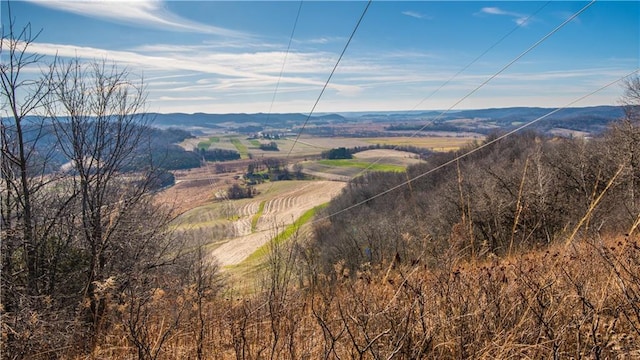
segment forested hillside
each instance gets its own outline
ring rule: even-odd
[[[603,137],[589,139],[551,138],[532,131],[497,140],[498,135],[487,138],[485,147],[481,144],[462,149],[458,153],[434,154],[423,164],[411,166],[405,174],[370,173],[353,180],[342,195],[333,201],[326,211],[331,217],[316,227],[317,252],[327,265],[342,261],[352,270],[365,263],[381,263],[396,258],[408,263],[418,259],[418,254],[423,254],[421,261],[428,261],[452,246],[458,254],[466,256],[506,255],[547,245],[568,237],[624,233],[635,223],[639,209],[637,189],[640,176],[640,162],[635,154],[640,150],[638,130],[629,121],[616,123]],[[384,193],[401,184],[405,184],[395,191]],[[458,155],[470,152],[469,156],[457,159]],[[345,211],[354,204],[362,205]]]

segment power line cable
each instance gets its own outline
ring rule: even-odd
[[[372,0],[369,0],[366,5],[361,14],[342,51],[326,81],[311,110],[305,120],[283,162],[286,168],[287,161],[312,115],[315,110],[327,87],[341,61],[363,19],[367,12]],[[289,46],[291,45],[295,28],[299,18],[302,2],[301,0],[300,4],[290,39]],[[267,190],[268,193],[273,188],[273,181]],[[272,104],[277,92],[278,85],[276,85],[276,90],[273,97]],[[285,64],[283,63],[282,69],[280,75],[282,76]],[[279,79],[277,84],[279,84],[280,79]],[[270,108],[269,115],[271,112]],[[286,62],[286,55],[285,60]]]
[[[303,4],[303,0],[301,0],[298,7],[297,12],[292,30],[283,61],[279,75],[274,91],[273,95],[267,116],[266,123],[269,122],[273,107],[279,87],[284,71],[288,56],[297,26]]]
[[[289,157],[311,117],[324,93],[328,85],[334,74],[353,38],[363,19],[366,14],[368,9],[372,2],[372,0],[369,0],[366,5],[348,40],[345,45],[338,59],[325,83],[312,108],[297,135],[295,140],[285,158],[285,162]]]
[[[545,8],[552,0],[549,0],[540,7],[533,13],[525,18],[508,32],[490,46],[465,66],[452,76],[443,83],[436,89],[429,94],[413,107],[410,111],[413,111],[419,107],[423,103],[429,99],[461,74],[501,43],[512,34],[519,29],[529,22],[532,18]]]
[[[296,137],[296,138],[285,158],[285,163],[290,156],[301,135],[310,119],[325,91],[328,85],[348,48],[367,11],[371,4],[373,0],[369,0],[366,5],[356,24],[345,45],[340,55],[328,77],[322,89]],[[256,233],[260,233],[269,231],[273,231],[273,228],[262,230]],[[272,183],[269,189],[274,185]],[[275,99],[275,93],[274,96]]]
[[[440,113],[433,121],[436,121],[441,118],[465,100],[475,93],[526,55],[558,31],[567,24],[572,21],[596,2],[596,0],[592,0],[586,5],[571,16],[540,39],[530,46],[492,75],[468,93],[458,100],[446,110]],[[385,157],[379,157],[376,161],[371,163],[364,169],[358,173],[355,177],[361,175]],[[409,136],[410,138],[414,137],[428,126],[428,122]]]
[[[297,12],[292,30],[290,36],[285,55],[274,91],[273,95],[265,123],[265,125],[268,125],[272,112],[272,110],[284,71],[288,56],[297,26],[301,12],[303,1],[301,0],[298,7]],[[267,190],[268,193],[273,187],[273,181]],[[287,164],[285,159],[284,165],[286,169]]]
[[[596,2],[596,0],[593,0],[586,5],[551,31],[505,65],[497,72],[488,78],[470,92],[457,101],[445,111],[440,114],[435,120],[436,120],[443,116],[461,103],[487,84],[488,83],[502,73],[527,54],[537,47],[567,24],[572,21]],[[424,125],[418,132],[423,130],[428,125]]]

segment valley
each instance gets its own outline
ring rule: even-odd
[[[237,134],[224,136],[208,134],[194,138],[187,139],[180,144],[183,148],[206,145],[210,149],[214,148],[231,149],[238,143],[247,148],[249,158],[222,162],[205,162],[198,168],[174,171],[175,185],[160,192],[157,197],[159,202],[173,208],[176,217],[173,228],[179,235],[188,238],[192,245],[204,245],[213,260],[227,272],[252,272],[251,268],[259,266],[260,261],[239,267],[249,257],[312,209],[327,203],[342,191],[350,179],[372,171],[403,172],[407,166],[423,162],[418,154],[389,148],[365,150],[355,153],[352,159],[330,160],[321,158],[322,152],[333,148],[344,147],[359,147],[366,148],[378,144],[388,147],[411,145],[432,151],[456,149],[474,140],[478,137],[398,137],[376,138],[316,137],[306,136],[295,142],[292,138],[277,139],[281,151],[273,152],[262,151],[255,146],[256,141]],[[252,198],[240,199],[228,199],[227,190],[234,185],[246,187],[249,182],[246,176],[249,167],[260,168],[260,164],[271,161],[278,158],[291,173],[300,172],[301,180],[267,181],[250,186],[255,194]]]

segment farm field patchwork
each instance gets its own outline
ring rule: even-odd
[[[382,163],[369,162],[363,161],[359,161],[356,159],[335,159],[333,160],[325,159],[323,160],[319,160],[318,164],[331,167],[350,167],[360,169],[366,169],[372,171],[397,172],[401,172],[405,170],[404,166]]]
[[[294,137],[283,139],[273,140],[278,146],[279,151],[266,151],[258,148],[263,141],[256,139],[249,139],[239,135],[215,136],[206,136],[195,139],[188,139],[179,145],[190,151],[195,147],[209,149],[215,148],[238,151],[243,159],[253,158],[257,159],[269,157],[277,158],[292,157],[309,157],[318,156],[324,151],[334,148],[344,147],[346,148],[365,147],[377,144],[391,146],[413,146],[434,151],[454,151],[471,142],[483,139],[471,136],[432,136],[412,137],[408,136],[390,137],[370,137],[366,138],[354,137],[320,137],[302,136],[296,141]]]
[[[361,175],[365,171],[403,172],[407,166],[421,162],[415,154],[395,150],[375,149],[361,152],[354,154],[354,159],[327,159],[303,162],[303,172],[313,176],[326,178],[336,180],[346,181],[351,178]]]
[[[328,181],[282,181],[257,185],[258,195],[251,199],[229,200],[216,199],[213,193],[201,204],[181,214],[176,220],[172,228],[187,237],[203,237],[207,239],[206,247],[212,251],[212,255],[223,267],[240,263],[270,239],[277,235],[278,229],[283,230],[301,218],[305,212],[329,201],[340,192],[346,184],[342,182]],[[212,192],[212,187],[204,183],[198,183],[198,187],[201,191]]]
[[[249,158],[249,154],[247,146],[240,141],[240,139],[236,138],[231,138],[230,141],[235,147],[236,149],[240,154],[241,159],[245,159]]]
[[[210,137],[209,139],[201,141],[197,144],[197,148],[202,149],[206,150],[210,148],[212,144],[221,142],[219,137]]]

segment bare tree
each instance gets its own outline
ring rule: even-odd
[[[44,167],[42,162],[38,162],[37,144],[42,138],[42,123],[30,116],[35,115],[42,108],[49,89],[46,83],[36,79],[25,78],[24,73],[25,69],[39,65],[43,57],[28,50],[40,33],[33,33],[30,23],[19,30],[8,6],[9,19],[8,28],[2,28],[2,40],[0,44],[0,54],[3,60],[0,66],[0,76],[3,114],[0,120],[0,134],[2,138],[2,174],[3,186],[2,227],[5,231],[3,245],[3,274],[15,272],[20,266],[11,260],[16,252],[20,253],[26,269],[26,288],[30,295],[36,295],[40,292],[38,281],[40,274],[37,266],[39,243],[35,233],[35,224],[33,204],[33,198],[43,182],[42,178],[34,177],[34,173]]]
[[[636,122],[640,121],[640,76],[634,76],[627,79],[624,84],[625,91],[621,101],[625,109],[625,115],[628,120]]]
[[[9,22],[2,31],[0,77],[2,112],[0,119],[1,155],[2,289],[1,293],[2,313],[3,350],[19,358],[64,347],[84,336],[94,341],[101,328],[109,325],[105,319],[111,298],[125,294],[129,304],[138,304],[153,286],[167,286],[168,282],[158,282],[158,270],[174,265],[181,253],[180,244],[167,230],[166,224],[171,220],[171,212],[160,208],[150,195],[159,174],[150,163],[146,166],[140,164],[152,158],[143,154],[148,150],[144,82],[126,71],[104,61],[82,62],[78,59],[67,61],[56,59],[49,63],[31,48],[39,33],[32,32],[30,23],[20,29],[9,12]],[[40,75],[34,77],[32,69],[39,69]]]
[[[142,270],[140,264],[151,261],[148,266],[157,266],[156,261],[165,262],[159,255],[167,253],[169,244],[162,240],[163,235],[160,230],[170,218],[166,216],[160,216],[147,209],[154,206],[146,197],[150,194],[150,186],[153,182],[154,171],[139,169],[135,172],[126,171],[140,166],[135,164],[146,143],[147,120],[144,114],[145,95],[143,80],[135,81],[128,72],[104,61],[85,63],[76,58],[66,62],[58,61],[50,78],[51,100],[47,102],[47,108],[60,149],[71,165],[70,178],[74,192],[78,194],[75,203],[78,219],[71,230],[79,248],[85,253],[88,264],[84,272],[83,296],[91,303],[85,317],[97,330],[105,310],[105,302],[96,295],[96,285],[114,276],[129,273],[132,267]],[[143,231],[138,228],[146,221],[154,218]]]
[[[2,143],[0,160],[1,178],[1,222],[2,286],[0,299],[2,304],[2,329],[6,342],[2,344],[4,352],[14,353],[17,358],[29,356],[30,350],[61,347],[73,334],[51,336],[59,328],[66,328],[69,323],[67,314],[73,311],[74,278],[76,273],[67,265],[83,262],[76,252],[71,249],[71,239],[64,230],[73,218],[70,205],[76,194],[68,191],[65,183],[58,174],[52,172],[59,160],[51,125],[46,116],[47,103],[52,90],[48,81],[52,68],[47,65],[44,57],[34,52],[31,48],[40,33],[32,30],[31,23],[19,28],[11,12],[9,3],[5,2],[9,22],[2,29],[0,76],[1,111],[0,118],[0,135]]]
[[[622,186],[626,189],[621,194],[622,198],[618,200],[624,209],[626,216],[632,223],[640,211],[640,194],[637,193],[637,189],[640,188],[640,77],[635,76],[628,79],[624,82],[624,86],[625,90],[620,102],[623,106],[625,114],[624,118],[614,123],[605,137],[606,149],[604,156],[614,162],[621,163],[626,167],[621,179]]]

